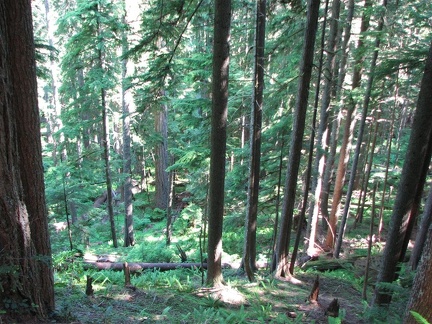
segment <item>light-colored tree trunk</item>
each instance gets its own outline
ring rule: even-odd
[[[307,178],[307,190],[309,191],[309,182],[312,183],[312,189],[316,187],[317,183],[317,179],[316,175],[311,182],[310,178],[312,174],[314,147],[315,142],[316,126],[320,93],[320,86],[322,77],[322,73],[324,57],[324,51],[327,20],[327,16],[329,4],[329,0],[326,0],[325,5],[321,37],[320,49],[320,55],[318,65],[318,75],[316,84],[313,115],[312,120],[312,129],[309,147],[309,153],[307,171],[306,180]],[[313,256],[315,248],[318,220],[318,213],[313,213],[319,209],[310,208],[305,236],[308,237],[308,242],[307,253]],[[307,204],[307,197],[304,196],[303,202],[304,206]]]
[[[121,90],[123,123],[122,125],[123,141],[123,171],[125,178],[123,187],[124,209],[124,221],[125,219],[124,228],[124,247],[132,246],[135,245],[133,223],[133,205],[132,200],[133,196],[132,192],[131,163],[131,146],[130,123],[130,105],[133,101],[132,95],[128,90],[128,85],[126,81],[127,71],[127,59],[123,59],[121,68],[122,86]],[[125,31],[123,31],[122,38],[122,51],[124,55],[128,49],[127,40],[127,36]],[[126,22],[126,10],[122,18],[124,24]]]
[[[323,180],[327,163],[328,144],[329,144],[331,133],[331,124],[329,124],[330,104],[334,96],[336,65],[336,52],[338,49],[338,37],[340,10],[341,4],[340,0],[332,0],[331,15],[329,22],[330,28],[328,37],[329,37],[326,49],[327,58],[323,69],[324,79],[324,87],[322,95],[320,114],[320,119],[317,136],[317,147],[314,168],[315,179],[313,183],[314,200],[312,220],[318,219],[321,208],[321,197],[323,190]]]

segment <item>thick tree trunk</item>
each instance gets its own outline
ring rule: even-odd
[[[432,322],[432,290],[429,283],[432,281],[432,228],[429,228],[428,233],[428,238],[424,247],[424,253],[417,271],[411,291],[411,296],[407,305],[404,323],[409,324],[413,324],[418,323],[410,312],[413,311],[419,314],[430,323]],[[432,59],[430,56],[429,60]]]
[[[0,186],[0,260],[3,270],[0,275],[1,289],[0,308],[7,313],[0,316],[0,321],[4,315],[6,321],[31,321],[27,316],[37,315],[44,318],[54,309],[54,294],[50,244],[48,235],[47,214],[45,202],[38,107],[32,19],[30,2],[22,0],[8,0],[0,2],[0,76],[0,107]],[[19,306],[17,313],[11,307],[4,307],[7,301]]]
[[[427,235],[428,230],[432,222],[432,188],[431,186],[428,196],[424,211],[419,228],[416,235],[415,244],[410,257],[410,264],[413,270],[416,270],[424,247]]]
[[[423,169],[430,161],[430,152],[428,152],[432,142],[431,138],[432,132],[432,120],[430,112],[430,108],[432,105],[432,93],[430,90],[432,87],[432,44],[427,58],[419,95],[409,143],[401,177],[391,219],[384,255],[378,279],[378,283],[375,293],[375,297],[374,304],[379,305],[389,304],[391,300],[391,292],[380,290],[379,283],[384,282],[390,283],[394,280],[398,262],[402,253],[404,242],[407,234],[407,227],[414,203],[417,199],[418,191],[418,187],[423,185],[425,173],[418,171]]]
[[[275,255],[275,277],[290,277],[288,256],[293,214],[295,201],[297,180],[300,162],[308,100],[315,45],[315,41],[318,22],[320,0],[309,0],[308,4],[307,25],[305,32],[303,52],[300,67],[300,76],[295,108],[295,117],[290,148],[287,170],[284,199],[281,217],[281,223],[277,243],[277,247]]]
[[[226,151],[226,135],[228,104],[229,51],[230,26],[231,22],[231,0],[215,0],[214,23],[213,65],[212,82],[211,152],[210,171],[209,204],[209,212],[208,255],[208,261],[207,284],[214,286],[219,286],[223,284],[223,280],[221,263],[222,253],[222,230],[224,210],[224,195],[225,173]]]

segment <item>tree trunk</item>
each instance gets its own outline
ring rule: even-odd
[[[422,254],[423,248],[424,247],[428,230],[432,222],[432,188],[431,186],[428,196],[419,228],[416,235],[415,244],[410,257],[410,264],[413,270],[416,270]]]
[[[411,292],[411,296],[407,305],[404,323],[409,324],[413,324],[418,323],[410,312],[413,311],[419,314],[430,323],[432,322],[432,291],[429,283],[432,281],[432,228],[429,228],[427,236],[428,236],[426,243],[425,243],[423,256],[416,274]],[[429,62],[432,58],[432,57],[429,57]]]
[[[322,97],[320,116],[320,120],[317,137],[317,147],[315,163],[314,167],[316,176],[313,187],[314,195],[313,219],[317,219],[321,209],[321,197],[323,190],[323,180],[326,167],[328,146],[330,138],[331,126],[329,123],[330,103],[334,96],[334,91],[333,93],[335,82],[334,77],[336,73],[336,53],[338,49],[338,38],[337,38],[339,26],[340,7],[341,5],[340,0],[334,0],[332,4],[330,24],[329,38],[326,51],[327,55],[327,60],[323,70],[325,78],[324,79],[324,87]]]
[[[318,76],[316,84],[313,115],[312,120],[312,129],[310,141],[309,146],[309,153],[307,171],[306,179],[309,179],[312,173],[313,164],[313,151],[315,139],[317,115],[318,111],[318,106],[320,94],[320,86],[322,75],[323,62],[325,41],[325,34],[327,19],[329,0],[326,0],[323,18],[324,19],[322,28],[320,49],[320,55],[318,65]],[[309,238],[307,251],[310,255],[314,254],[317,228],[318,222],[318,209],[310,208],[305,236]],[[317,178],[315,176],[312,182],[312,188],[316,187],[316,182]],[[304,195],[303,204],[307,204],[307,199]],[[305,190],[309,191],[309,185],[308,183]]]
[[[167,212],[169,201],[170,186],[169,183],[169,172],[167,172],[168,164],[168,128],[167,121],[168,109],[167,105],[163,102],[160,112],[156,114],[155,127],[155,131],[160,134],[161,140],[156,146],[155,176],[156,178],[155,207]],[[162,90],[162,95],[164,94]]]
[[[226,151],[226,135],[228,104],[229,53],[230,23],[231,25],[231,0],[215,0],[214,15],[214,33],[213,56],[212,91],[211,142],[210,171],[209,204],[208,262],[207,283],[212,286],[219,286],[223,284],[223,280],[221,263],[222,253],[222,230],[224,210],[224,195],[225,173]]]
[[[2,108],[0,112],[0,179],[0,259],[3,270],[0,276],[2,287],[0,308],[7,313],[0,315],[0,320],[23,322],[28,321],[35,315],[45,318],[54,310],[54,293],[51,260],[51,250],[49,241],[43,175],[37,91],[32,19],[30,2],[22,0],[5,0],[0,3],[0,65],[0,104]],[[7,301],[18,307],[18,313],[6,305]]]
[[[131,94],[128,90],[128,87],[126,82],[127,68],[127,59],[123,59],[122,64],[122,90],[121,94],[122,100],[123,128],[122,130],[123,134],[123,171],[125,178],[123,188],[125,220],[124,229],[124,247],[132,246],[135,244],[133,226],[133,207],[132,200],[133,196],[132,191],[131,164],[131,146],[129,106],[133,101]],[[124,55],[128,49],[126,32],[123,30],[122,39],[122,49]],[[126,11],[122,17],[123,23],[126,23]]]
[[[320,0],[308,0],[307,26],[305,32],[303,51],[302,58],[300,65],[300,75],[294,115],[295,117],[294,122],[288,162],[283,206],[281,216],[281,223],[277,242],[277,246],[275,256],[275,277],[291,277],[288,266],[289,260],[288,260],[290,237],[296,192],[297,178],[299,169],[305,124],[309,91],[313,61],[315,42],[319,13]]]
[[[374,50],[369,73],[369,77],[362,108],[362,117],[360,123],[359,133],[358,134],[356,148],[353,159],[345,204],[343,212],[334,253],[334,257],[338,258],[340,251],[344,234],[345,226],[349,212],[352,195],[354,188],[355,177],[359,158],[363,135],[366,124],[366,119],[368,111],[376,66],[380,44],[380,36],[378,35],[375,42]],[[378,33],[382,31],[384,23],[384,17],[380,17],[377,28]],[[383,0],[383,7],[385,8],[387,4],[387,0]]]
[[[374,304],[379,305],[389,304],[391,300],[391,294],[387,291],[383,291],[379,289],[379,283],[384,282],[391,283],[395,278],[396,267],[401,255],[405,237],[407,234],[407,227],[413,206],[419,193],[417,188],[423,184],[425,173],[420,171],[430,162],[429,147],[431,143],[432,125],[430,113],[430,108],[432,105],[432,93],[430,90],[432,87],[432,44],[427,59],[419,95],[406,156],[390,223],[387,241],[382,264],[379,275],[377,288],[375,290],[375,297]]]
[[[266,2],[266,0],[257,0],[256,19],[255,52],[255,56],[253,86],[254,88],[252,100],[251,137],[250,143],[251,149],[251,156],[247,207],[245,244],[244,251],[244,267],[250,281],[254,280],[253,272],[256,268],[256,235],[257,223],[258,201],[260,173],[261,141],[262,111],[264,82],[264,66],[265,62],[264,58],[265,38]]]

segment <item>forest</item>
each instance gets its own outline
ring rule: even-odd
[[[0,275],[0,323],[16,323],[432,323],[432,170],[432,7],[429,0],[4,0],[0,1]]]

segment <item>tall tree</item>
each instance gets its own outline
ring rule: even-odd
[[[419,323],[412,315],[410,312],[414,311],[419,314],[430,323],[432,320],[432,310],[431,306],[432,300],[432,292],[430,288],[430,283],[432,279],[432,228],[427,229],[427,239],[424,248],[424,255],[423,255],[416,274],[411,291],[411,296],[407,304],[407,305],[404,323],[411,324]]]
[[[318,22],[320,0],[308,0],[307,24],[304,36],[304,41],[302,59],[300,65],[300,76],[298,86],[295,108],[295,117],[291,142],[290,147],[285,187],[283,206],[281,216],[281,223],[277,241],[274,263],[272,267],[276,277],[290,277],[288,256],[289,252],[290,235],[296,194],[297,180],[299,169],[307,109],[310,83],[312,71],[315,41]]]
[[[212,92],[211,140],[209,201],[208,240],[208,261],[207,284],[214,286],[223,285],[222,266],[221,260],[222,256],[222,230],[224,210],[224,195],[225,173],[226,151],[226,135],[228,103],[229,52],[229,46],[231,15],[231,0],[216,0],[214,8],[214,32],[213,55]]]
[[[265,41],[266,0],[257,0],[256,18],[255,51],[253,86],[251,129],[251,141],[250,139],[251,154],[248,195],[246,222],[246,231],[244,253],[244,266],[250,281],[253,281],[253,272],[256,268],[256,237],[259,187],[261,149],[262,106],[263,102],[264,76],[264,67],[265,61],[264,57]]]
[[[334,254],[337,259],[341,249],[342,241],[344,234],[346,221],[349,213],[351,200],[354,188],[355,180],[360,153],[364,131],[366,127],[366,118],[368,113],[370,100],[372,95],[372,89],[375,76],[375,72],[381,40],[381,33],[384,27],[384,18],[385,12],[383,12],[379,18],[377,29],[378,34],[376,37],[374,44],[374,51],[372,57],[367,86],[362,105],[362,114],[360,122],[359,133],[358,132],[356,147],[351,168],[350,178],[347,191],[345,204],[339,229]],[[383,0],[382,5],[384,11],[387,7],[387,0]],[[334,234],[336,231],[336,226],[334,229]],[[333,236],[333,243],[335,239]]]
[[[326,164],[327,158],[328,145],[330,140],[330,134],[332,130],[331,123],[329,123],[330,107],[331,100],[333,100],[334,96],[336,69],[336,54],[339,45],[338,36],[341,1],[339,0],[332,1],[331,16],[329,20],[330,27],[326,53],[327,53],[327,59],[323,70],[324,78],[324,86],[321,105],[320,116],[317,138],[317,150],[314,168],[316,178],[313,183],[314,196],[313,215],[313,219],[317,219],[319,213],[321,209],[321,198],[323,190],[323,180],[326,168],[331,166]]]
[[[21,322],[30,321],[35,315],[45,318],[54,310],[54,292],[50,242],[49,241],[43,177],[41,138],[39,122],[33,31],[30,0],[7,0],[0,3],[0,75],[0,104],[2,108],[0,112],[0,176],[2,180],[0,184],[0,257],[2,269],[0,279],[2,288],[0,306],[7,313],[0,315],[0,320]],[[8,303],[19,305],[18,311],[6,304]]]
[[[407,236],[411,234],[408,230],[409,219],[413,217],[412,210],[416,208],[415,203],[421,193],[418,188],[423,186],[426,174],[423,170],[430,164],[432,141],[432,119],[430,111],[432,104],[432,93],[430,90],[432,87],[432,43],[428,55],[419,94],[408,147],[391,219],[383,258],[378,278],[378,283],[375,290],[375,294],[374,305],[381,305],[389,304],[391,300],[391,292],[383,289],[380,285],[381,282],[390,283],[395,279],[397,264],[403,251],[403,246]]]
[[[131,145],[130,122],[130,106],[132,102],[131,92],[128,83],[126,79],[127,75],[127,66],[128,60],[124,57],[122,61],[122,73],[121,71],[122,85],[121,93],[122,101],[122,108],[123,122],[122,126],[123,138],[123,172],[125,176],[123,188],[124,208],[125,215],[124,234],[124,247],[132,246],[135,244],[133,228],[133,207],[132,200],[133,196],[132,191],[131,162]],[[123,56],[125,55],[128,49],[128,43],[126,31],[122,29],[122,48]],[[126,24],[126,17],[127,13],[125,7],[122,19],[123,24]],[[125,0],[121,3],[125,6]]]

